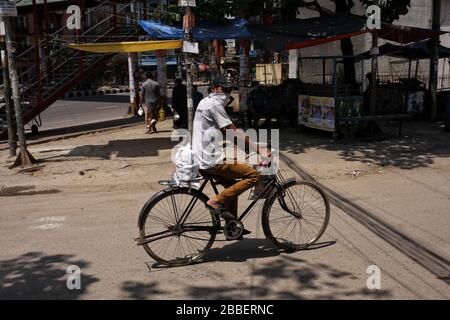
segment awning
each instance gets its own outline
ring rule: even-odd
[[[222,23],[215,21],[201,21],[197,22],[197,26],[193,31],[193,38],[198,41],[209,40],[244,39],[253,39],[262,43],[265,47],[274,51],[282,51],[286,44],[326,38],[327,37],[352,33],[359,32],[363,29],[367,20],[357,16],[339,15],[327,15],[322,17],[303,20],[295,19],[295,20],[279,22],[268,25],[250,25],[245,19],[232,19]],[[182,39],[184,35],[183,29],[169,26],[157,21],[147,20],[140,20],[139,24],[147,33],[151,38],[160,39]]]
[[[407,45],[403,46],[399,45],[395,45],[388,43],[383,45],[379,47],[380,55],[381,56],[385,55],[394,57],[403,58],[414,60],[421,59],[430,59],[431,55],[430,49],[428,46],[427,41],[420,41]],[[450,58],[450,48],[439,45],[439,58]],[[371,54],[369,50],[367,52],[360,54],[359,57],[366,59],[371,58]]]
[[[76,44],[70,44],[69,47],[73,49],[82,51],[98,53],[108,53],[131,52],[143,52],[160,50],[164,50],[177,49],[182,47],[182,41],[178,40],[164,40],[162,41],[139,41],[127,42],[105,43]]]
[[[194,40],[199,41],[215,40],[238,39],[243,39],[252,37],[246,26],[247,22],[243,19],[231,19],[225,23],[223,23],[216,21],[201,21],[197,22],[197,27],[192,31]],[[140,20],[139,25],[147,32],[150,37],[157,39],[183,39],[184,35],[184,30],[180,28],[169,26],[157,21],[147,20]]]
[[[433,36],[445,34],[447,32],[428,29],[418,28],[414,27],[404,26],[399,25],[383,24],[382,29],[378,31],[379,37],[383,39],[392,41],[403,44],[407,44],[428,39],[432,38]]]

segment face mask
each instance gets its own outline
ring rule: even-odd
[[[230,94],[222,93],[216,93],[215,95],[214,93],[214,98],[220,101],[223,105],[224,106],[226,106],[230,99]]]

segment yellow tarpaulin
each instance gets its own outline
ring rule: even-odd
[[[90,52],[101,53],[107,53],[130,52],[144,52],[149,51],[162,50],[177,49],[182,47],[182,40],[166,40],[164,41],[141,41],[127,42],[105,43],[79,44],[70,44],[69,47],[77,50]]]

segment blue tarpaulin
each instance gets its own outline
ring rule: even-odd
[[[197,27],[193,31],[193,38],[197,41],[217,40],[234,39],[247,39],[252,37],[246,26],[247,22],[242,19],[233,19],[225,24],[221,24],[220,22],[206,21],[199,22]],[[156,21],[148,20],[140,20],[139,24],[148,34],[152,38],[164,40],[169,40],[182,39],[184,35],[184,30],[180,28],[172,27]]]

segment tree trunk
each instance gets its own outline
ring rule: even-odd
[[[27,148],[24,126],[19,84],[18,72],[15,59],[16,53],[16,44],[10,17],[4,17],[4,21],[6,38],[6,47],[9,71],[12,93],[12,98],[14,103],[17,126],[17,131],[19,139],[20,150],[20,154],[11,168],[19,166],[26,167],[31,167],[35,160],[28,151]]]
[[[6,51],[4,49],[4,43],[2,43],[2,50],[4,53],[4,60],[2,61],[3,69],[4,94],[7,119],[8,133],[8,141],[9,151],[10,157],[15,157],[17,148],[16,135],[17,135],[14,118],[13,112],[14,112],[13,104],[11,100],[11,90],[9,76],[8,60]]]
[[[356,85],[356,74],[354,62],[354,59],[350,58],[345,58],[344,61],[344,70],[345,84],[352,86]],[[335,0],[335,6],[336,4],[335,12],[339,14],[350,14],[351,9],[354,5],[354,2],[350,0]],[[341,40],[341,51],[344,56],[353,56],[354,54],[352,39],[349,38]]]
[[[345,83],[346,85],[350,85],[350,87],[354,87],[356,84],[356,73],[354,59],[352,58],[345,58],[343,59],[344,63],[344,73]],[[342,54],[345,56],[353,56],[354,52],[352,40],[351,38],[349,38],[341,40],[341,46]]]

